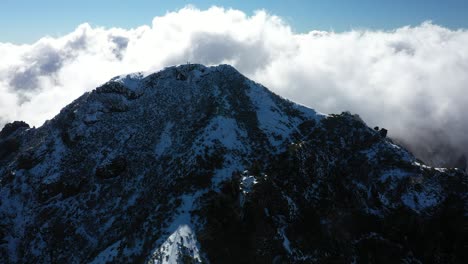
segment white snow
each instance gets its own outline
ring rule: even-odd
[[[448,169],[447,168],[433,167],[428,166],[424,164],[422,164],[416,161],[414,161],[413,164],[414,165],[418,166],[424,169],[433,169],[439,172],[443,172],[441,173],[447,172]]]
[[[174,264],[181,263],[181,259],[184,255],[189,256],[194,260],[201,262],[200,252],[198,242],[194,233],[190,226],[186,225],[180,225],[175,232],[170,235],[167,239],[159,248],[155,253],[154,264]]]
[[[173,127],[174,123],[170,122],[168,122],[165,127],[163,131],[160,136],[159,141],[155,148],[155,153],[157,156],[161,156],[167,149],[171,147],[172,144],[171,135],[170,135],[172,127]]]
[[[192,210],[194,201],[203,193],[202,191],[198,191],[198,192],[191,194],[185,194],[180,197],[182,201],[181,204],[177,210],[176,215],[168,229],[169,232],[173,232],[181,225],[189,225],[191,222],[190,210]]]
[[[179,258],[185,255],[192,257],[195,261],[201,262],[199,246],[192,224],[190,212],[193,208],[195,200],[203,194],[202,190],[191,194],[185,194],[181,196],[181,204],[177,210],[174,218],[165,231],[170,234],[165,240],[160,239],[156,244],[161,244],[153,251],[151,259],[154,264],[174,264],[178,263]]]
[[[240,183],[240,188],[244,194],[246,194],[250,193],[253,189],[254,185],[258,183],[254,176],[243,176]]]
[[[287,228],[283,226],[283,227],[278,230],[278,232],[282,238],[283,240],[283,246],[287,251],[290,254],[292,254],[291,245],[290,247],[290,242],[285,233],[285,228]]]
[[[237,123],[236,120],[222,116],[217,116],[212,119],[203,132],[194,142],[194,154],[204,154],[205,147],[212,147],[216,145],[223,147],[228,151],[224,157],[224,161],[221,169],[215,169],[212,181],[212,186],[216,189],[221,182],[231,177],[233,172],[238,171],[244,167],[241,162],[245,156],[250,152],[248,144],[244,143],[248,137],[246,131],[240,128]]]
[[[258,183],[258,181],[254,178],[256,177],[249,175],[251,176],[242,176],[240,183],[239,189],[241,190],[241,193],[239,197],[239,201],[241,208],[244,205],[246,197],[253,189],[254,185]],[[243,172],[243,175],[248,175],[249,172],[247,170]]]
[[[447,168],[433,168],[436,170],[440,172],[447,172]]]
[[[216,116],[211,120],[209,125],[206,128],[204,132],[200,137],[203,142],[200,144],[203,146],[213,146],[217,140],[226,148],[232,150],[236,149],[241,150],[245,148],[244,144],[242,143],[241,139],[247,138],[247,133],[243,130],[238,127],[237,121],[231,118],[227,118],[222,116]]]
[[[271,145],[276,147],[282,144],[303,120],[299,118],[295,117],[292,118],[282,111],[272,99],[271,95],[266,88],[250,80],[246,81],[250,88],[247,93],[251,100],[255,105],[260,128],[268,134],[268,139]],[[292,103],[292,106],[303,114],[306,119],[317,121],[327,115],[318,113],[311,109]]]
[[[414,161],[413,164],[422,168],[426,169],[430,169],[432,168],[424,164],[420,163],[416,161]]]
[[[150,74],[149,72],[138,72],[134,73],[117,76],[111,79],[111,81],[119,82],[131,90],[136,90],[140,87],[141,83],[141,80]]]
[[[282,112],[276,105],[271,98],[267,91],[258,85],[253,82],[249,81],[248,83],[250,87],[248,91],[248,95],[251,99],[257,109],[257,116],[259,123],[259,127],[264,131],[269,133],[268,138],[270,142],[273,146],[277,146],[284,142],[282,141],[287,138],[291,132],[292,128],[287,125],[290,122],[287,115],[282,114]],[[276,138],[277,135],[281,136],[281,140]]]

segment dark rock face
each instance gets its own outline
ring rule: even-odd
[[[19,150],[20,146],[20,141],[15,135],[29,128],[28,124],[22,121],[16,121],[11,123],[6,124],[0,132],[0,159],[5,158],[13,154]]]
[[[383,128],[380,130],[380,134],[382,137],[386,137],[388,132],[387,129]]]
[[[11,154],[16,152],[19,148],[20,144],[18,140],[14,138],[10,138],[8,139],[7,139],[0,141],[0,158],[3,158]]]
[[[92,92],[84,95],[62,110],[60,114],[37,129],[30,129],[22,123],[5,127],[0,136],[0,263],[201,263],[408,263],[412,262],[463,263],[466,258],[467,175],[458,169],[435,169],[422,164],[409,153],[386,137],[386,130],[371,129],[356,115],[345,113],[338,115],[324,115],[281,98],[243,76],[230,66],[207,67],[191,64],[171,68],[146,76],[139,74],[117,77]]]
[[[29,128],[29,125],[23,121],[14,121],[14,122],[6,124],[2,130],[0,132],[0,138],[5,138],[7,137],[16,131],[21,128]]]
[[[265,169],[268,176],[266,180],[259,179],[254,191],[242,209],[236,202],[239,191],[223,192],[208,200],[207,208],[211,208],[221,201],[219,206],[206,213],[209,220],[202,232],[221,233],[230,224],[236,226],[227,240],[234,238],[229,247],[230,253],[219,253],[225,248],[214,239],[208,242],[207,252],[213,251],[218,263],[236,263],[234,259],[227,257],[241,254],[249,254],[247,262],[271,263],[276,260],[292,263],[347,263],[355,261],[362,263],[398,263],[402,261],[414,261],[446,263],[461,263],[466,256],[462,246],[465,234],[463,228],[466,199],[466,187],[456,186],[467,178],[462,172],[454,170],[443,173],[427,168],[414,166],[403,158],[407,153],[398,147],[392,145],[385,147],[386,142],[382,139],[376,140],[369,148],[368,141],[374,140],[373,132],[350,116],[346,114],[332,116],[322,121],[323,127],[314,131],[301,145],[277,156]],[[430,194],[435,186],[447,192],[437,205],[430,204]],[[339,130],[353,131],[343,137]],[[228,223],[216,224],[220,217]],[[345,144],[340,148],[336,148],[343,140]],[[221,211],[221,216],[214,216]],[[235,186],[239,184],[230,182]]]
[[[103,179],[107,179],[116,177],[120,175],[126,171],[127,163],[126,159],[123,157],[118,157],[114,159],[108,164],[106,164],[97,168],[96,171],[96,176],[99,178]]]

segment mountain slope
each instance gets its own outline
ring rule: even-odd
[[[466,257],[463,248],[465,233],[463,226],[467,203],[466,174],[455,169],[434,169],[421,164],[407,151],[392,143],[382,132],[369,129],[359,117],[347,113],[327,116],[285,100],[246,78],[229,65],[213,67],[191,64],[168,68],[152,75],[135,74],[117,77],[91,92],[85,94],[66,107],[53,119],[36,129],[19,122],[7,125],[0,134],[0,198],[0,260],[7,262],[127,263],[132,262],[171,263],[209,262],[214,263],[308,263],[312,261],[374,262],[427,260],[438,259],[442,262],[457,262]]]

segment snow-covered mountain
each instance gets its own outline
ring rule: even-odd
[[[467,175],[459,169],[429,168],[386,137],[386,131],[370,129],[356,114],[324,115],[279,97],[261,85],[249,80],[230,66],[207,67],[195,64],[171,67],[150,75],[140,73],[116,77],[93,91],[85,94],[66,107],[54,118],[38,128],[30,128],[25,122],[14,122],[6,125],[0,133],[0,257],[2,263],[326,263],[462,262],[466,257]]]

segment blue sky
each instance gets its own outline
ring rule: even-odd
[[[49,0],[0,0],[0,42],[25,43],[30,43],[46,35],[60,36],[70,32],[83,22],[88,22],[94,26],[117,27],[129,28],[151,23],[153,17],[163,15],[168,11],[173,11],[190,4],[202,9],[215,5],[242,10],[248,14],[252,14],[254,10],[263,9],[282,17],[292,26],[295,32],[305,32],[311,30],[334,30],[338,32],[359,28],[380,29],[391,29],[407,25],[417,25],[426,20],[431,20],[436,24],[454,29],[461,28],[468,28],[468,1],[464,0],[354,0],[331,0],[321,1],[307,0],[285,1],[185,1],[180,0],[166,1],[147,0],[137,1],[85,0],[77,1]]]

